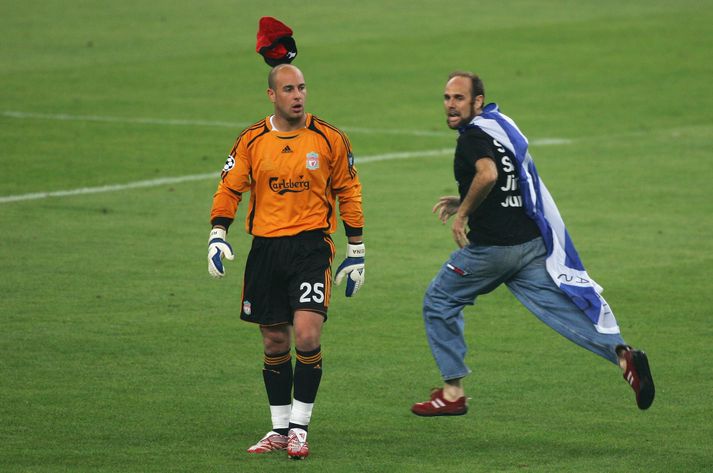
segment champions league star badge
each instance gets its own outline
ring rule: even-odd
[[[235,165],[235,160],[233,156],[229,155],[227,159],[223,168],[223,172],[229,172]]]
[[[319,157],[318,153],[312,152],[311,152],[306,155],[306,168],[309,170],[315,170],[319,169]]]

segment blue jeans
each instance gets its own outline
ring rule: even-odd
[[[504,283],[523,305],[548,326],[575,343],[617,364],[616,346],[626,344],[619,334],[603,334],[598,332],[591,321],[554,283],[547,272],[545,264],[546,251],[542,238],[537,238],[523,244],[511,246],[481,246],[471,245],[453,252],[429,286],[424,296],[423,313],[427,336],[432,353],[444,380],[463,378],[470,372],[464,361],[467,349],[464,337],[464,325],[463,308],[467,305],[473,305],[477,296],[488,293]]]

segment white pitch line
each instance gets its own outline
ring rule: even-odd
[[[42,199],[53,197],[63,197],[120,191],[130,189],[148,187],[192,181],[200,180],[215,179],[219,178],[220,173],[206,173],[200,174],[162,178],[132,182],[124,184],[118,184],[95,187],[87,187],[61,191],[43,192],[16,195],[0,196],[0,204],[13,202]],[[408,159],[418,157],[430,157],[450,154],[454,151],[451,149],[439,149],[410,152],[397,152],[361,157],[356,157],[357,164],[398,159]]]
[[[87,187],[61,191],[42,192],[4,196],[0,196],[0,204],[6,203],[41,199],[53,197],[62,197],[120,191],[130,189],[148,187],[192,181],[211,179],[217,179],[220,173],[205,173],[191,175],[162,178],[132,182],[124,184],[117,184],[94,187]],[[419,157],[429,157],[451,155],[454,151],[451,147],[431,150],[396,152],[355,158],[357,164],[402,159],[409,159]],[[547,140],[540,140],[542,145],[553,145],[569,143],[569,140],[551,139]]]
[[[119,191],[136,188],[149,187],[168,184],[172,184],[190,181],[203,180],[210,178],[217,178],[220,173],[209,173],[205,174],[201,174],[182,176],[161,178],[149,180],[131,182],[124,184],[118,184],[95,187],[88,187],[62,191],[43,192],[17,195],[3,196],[0,197],[0,203],[4,203],[42,199],[52,197],[62,197]]]
[[[53,197],[62,197],[120,191],[124,190],[208,179],[216,179],[220,173],[206,173],[193,175],[170,177],[95,187],[88,187],[62,191],[43,192],[4,196],[0,196],[0,204],[13,202],[42,199]],[[1,111],[1,115],[12,118],[28,118],[67,121],[91,121],[102,122],[171,125],[217,126],[238,128],[248,126],[246,124],[215,121],[142,118],[128,118],[105,116],[31,113],[8,111]],[[429,157],[453,154],[453,148],[442,148],[432,150],[397,152],[361,157],[357,157],[357,164],[400,159],[409,159],[419,157]],[[408,134],[421,136],[442,135],[446,137],[445,133],[455,136],[453,132],[439,132],[410,130],[355,128],[351,131],[369,133]],[[571,140],[558,138],[546,138],[529,141],[531,145],[556,145],[572,143]]]

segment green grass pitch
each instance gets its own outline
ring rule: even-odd
[[[700,472],[713,470],[712,294],[713,236],[713,104],[712,79],[713,2],[706,0],[436,2],[424,1],[190,1],[6,0],[0,8],[0,471],[18,473],[97,472],[610,472]],[[258,18],[270,14],[294,28],[300,65],[308,82],[308,110],[349,132],[364,187],[368,280],[354,301],[335,290],[323,338],[325,372],[311,427],[312,455],[299,464],[279,455],[250,457],[244,450],[271,427],[261,376],[261,341],[255,327],[237,320],[243,264],[249,244],[240,215],[229,236],[237,255],[224,280],[213,281],[206,272],[208,214],[218,172],[239,130],[271,112],[265,93],[268,68],[254,50]],[[429,211],[439,195],[455,193],[450,154],[456,136],[445,127],[441,98],[446,75],[455,68],[477,71],[485,81],[487,98],[516,120],[529,139],[540,174],[553,194],[590,274],[603,286],[627,341],[648,351],[658,390],[653,408],[641,413],[616,367],[570,343],[537,321],[502,288],[466,310],[471,376],[465,379],[471,410],[465,417],[426,419],[411,415],[408,407],[440,382],[425,339],[420,312],[423,290],[454,247],[449,231]],[[120,186],[104,193],[79,193],[104,186]],[[345,244],[341,232],[335,236],[340,258]]]

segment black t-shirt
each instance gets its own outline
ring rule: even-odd
[[[458,186],[461,202],[466,195],[476,173],[475,162],[482,158],[494,160],[498,170],[498,179],[486,198],[474,212],[469,216],[468,223],[470,230],[467,235],[471,242],[480,245],[510,246],[526,242],[541,235],[537,226],[525,213],[515,165],[516,160],[512,153],[490,136],[478,128],[470,128],[459,136],[454,159],[454,173]]]

